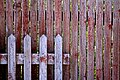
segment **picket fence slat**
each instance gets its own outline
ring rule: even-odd
[[[110,0],[106,0],[105,2],[105,6],[104,17],[105,15],[104,22],[104,80],[110,80],[111,78],[111,31],[112,27],[111,20],[112,4],[112,1]]]
[[[119,10],[120,6],[119,8],[120,4],[119,6],[120,2],[119,0],[114,0],[113,5],[114,3],[113,17],[114,18],[113,21],[113,28],[112,26],[113,30],[113,61],[112,68],[113,66],[112,71],[112,79],[116,80],[120,80],[119,77],[120,74],[119,69],[119,59],[120,61],[119,54],[119,50],[118,52],[119,48],[119,42],[118,40],[119,36],[118,38],[119,34],[118,31],[119,33],[119,26],[120,28],[119,23],[120,25],[119,20],[120,22],[119,17],[120,19],[119,14]]]
[[[79,13],[80,17],[79,19],[80,21],[80,77],[81,75],[80,79],[82,80],[86,80],[87,78],[86,72],[87,74],[86,65],[86,19],[87,21],[86,16],[86,8],[87,4],[86,6],[86,0],[80,0],[80,8],[81,6],[80,11],[80,15]]]
[[[15,38],[13,34],[11,34],[8,38],[8,80],[16,80],[16,51],[15,53],[16,49],[16,45]]]
[[[40,38],[40,39],[39,43],[40,41],[39,45],[39,49],[40,53],[39,54],[40,59],[38,60],[40,60],[39,67],[39,80],[47,80],[47,37],[44,35],[43,34]]]
[[[55,80],[62,80],[62,37],[58,34],[55,39]]]
[[[99,80],[103,80],[103,76],[102,65],[102,45],[103,47],[102,42],[103,34],[102,30],[103,26],[103,1],[101,0],[96,0],[96,78]]]
[[[28,35],[26,35],[24,39],[24,80],[31,80],[31,37]]]

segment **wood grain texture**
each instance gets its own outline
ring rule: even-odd
[[[70,5],[69,7],[70,3],[70,0],[64,0],[63,3],[63,7],[64,5],[63,10],[63,53],[66,54],[68,53],[69,55],[70,51]],[[67,65],[63,66],[63,80],[69,80],[70,78],[70,65]]]
[[[55,80],[62,80],[63,79],[62,76],[62,37],[58,34],[55,39]]]
[[[57,37],[57,34],[60,34],[61,36],[61,27],[62,15],[62,0],[55,0],[55,32]]]
[[[39,26],[39,36],[41,36],[46,33],[45,30],[45,9],[44,0],[38,0],[38,7],[39,13],[38,14]]]
[[[86,65],[86,19],[87,21],[86,16],[86,0],[80,0],[80,12],[79,16],[80,24],[80,76],[81,80],[86,80],[87,79],[87,75],[85,74],[87,74]]]
[[[40,60],[39,67],[39,80],[47,80],[47,37],[44,35],[43,34],[40,38],[40,39],[39,43],[40,41],[39,48],[39,52],[40,50],[39,55],[40,59],[38,60]]]
[[[5,13],[4,4],[4,0],[1,0],[0,3],[0,25],[1,23],[0,28],[0,42],[1,42],[0,46],[3,46],[1,47],[0,48],[0,52],[5,52],[5,35],[6,37],[5,32],[6,34],[5,29]]]
[[[78,64],[77,66],[78,58],[78,0],[72,0],[72,12],[70,13],[72,13],[71,17],[72,27],[72,37],[71,41],[72,39],[71,48],[72,52],[71,53],[71,66],[70,64],[71,68],[71,80],[77,80],[78,78]]]
[[[7,36],[8,36],[13,33],[13,9],[12,0],[6,0],[6,24],[7,32]]]
[[[54,35],[53,22],[53,0],[47,0],[47,9],[46,14],[47,12],[46,25],[46,29],[47,43],[47,49],[49,53],[53,53],[54,51],[54,37],[53,33]],[[47,76],[48,78],[46,79],[51,80],[52,80],[54,75],[53,65],[48,65],[47,70],[48,71],[47,74],[48,72]]]
[[[16,51],[20,53],[21,51],[21,38],[22,26],[22,22],[21,9],[21,0],[15,0],[14,5],[14,25],[15,29],[16,43]]]
[[[37,16],[38,2],[37,0],[31,0],[30,9],[30,16],[31,28],[30,33],[31,31],[31,38],[32,42],[31,45],[32,43],[31,50],[32,48],[32,53],[35,52],[37,52],[37,45],[38,47],[37,38],[37,30],[38,32],[37,28],[38,30]],[[38,72],[39,69],[37,65],[32,65],[32,79],[38,79],[38,75],[39,71]]]
[[[90,80],[94,80],[94,34],[95,20],[95,9],[94,11],[95,7],[95,0],[88,0],[88,44],[87,45],[88,49],[87,53],[88,51],[87,58],[87,73],[88,71],[87,75],[87,79]]]
[[[104,17],[105,15],[104,22],[104,80],[110,80],[111,78],[111,58],[110,60],[111,56],[111,31],[112,27],[111,22],[111,9],[112,7],[111,0],[106,0],[105,2],[105,6]]]
[[[15,38],[13,34],[11,34],[8,38],[8,80],[16,80],[16,42]]]
[[[101,0],[97,0],[96,3],[96,79],[99,80],[103,80],[103,76],[102,63],[102,51],[103,47],[102,43],[103,33],[102,29],[103,27],[103,1]]]
[[[118,34],[119,30],[119,27],[120,23],[119,22],[120,18],[119,14],[120,14],[119,10],[120,6],[119,8],[120,1],[119,0],[115,0],[113,3],[114,7],[113,14],[113,28],[112,26],[113,32],[113,61],[112,68],[113,66],[112,73],[112,79],[117,80],[119,80],[119,75],[120,77],[119,70],[119,53],[118,48],[119,50],[119,43],[118,45],[119,41],[118,42],[119,34],[118,36],[119,32]]]
[[[26,35],[24,39],[24,80],[31,80],[31,37],[28,35]]]
[[[29,17],[28,19],[29,15],[29,9],[28,11],[29,7],[28,4],[28,0],[22,0],[22,33],[23,37],[22,35],[23,39],[29,32]]]

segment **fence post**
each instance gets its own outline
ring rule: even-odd
[[[55,39],[55,80],[62,80],[62,37],[58,34]]]
[[[47,37],[44,35],[43,34],[40,38],[39,45],[39,56],[40,60],[39,58],[40,61],[39,66],[40,64],[39,69],[39,80],[47,80]]]
[[[16,77],[16,51],[15,53],[16,49],[15,38],[13,34],[11,34],[8,38],[8,80],[17,80],[15,79]]]
[[[28,35],[26,35],[24,39],[24,80],[31,80],[31,37]]]

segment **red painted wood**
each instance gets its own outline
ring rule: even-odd
[[[0,52],[5,52],[5,47],[6,49],[5,42],[5,37],[6,36],[5,32],[6,34],[5,29],[6,29],[5,22],[5,13],[4,4],[4,0],[1,0],[0,3],[0,44],[1,48],[0,46]],[[7,72],[7,66],[5,65],[0,65],[0,80],[5,80],[7,78],[7,74],[6,76]]]
[[[22,46],[21,42],[21,38],[22,26],[22,22],[21,9],[21,2],[23,1],[19,0],[15,0],[14,5],[14,22],[15,30],[16,44],[16,51],[17,53],[21,53],[21,44]],[[17,67],[16,66],[16,71],[17,75],[16,73],[16,79],[21,79],[21,66],[20,65],[16,65]]]
[[[97,0],[96,3],[96,79],[99,80],[103,80],[103,76],[102,63],[102,46],[103,48],[102,44],[103,32],[102,33],[103,23],[103,1],[101,0]]]
[[[32,46],[31,45],[32,52],[37,52],[37,45],[38,47],[37,38],[37,5],[38,7],[37,2],[39,1],[35,0],[31,0],[30,9],[30,14],[31,28],[31,36],[32,44],[31,42]],[[32,65],[32,73],[31,71],[32,75],[32,79],[38,79],[38,77],[39,69],[37,65]]]
[[[95,8],[95,0],[88,0],[88,44],[87,45],[88,49],[87,53],[88,51],[87,56],[87,73],[88,71],[87,78],[89,80],[94,80],[94,32],[95,18],[95,10],[94,12]]]
[[[77,80],[78,78],[78,65],[77,64],[78,60],[77,62],[78,58],[78,1],[76,0],[72,0],[72,13],[71,17],[72,27],[72,39],[71,50],[72,48],[71,57],[71,80]]]
[[[62,15],[62,8],[61,3],[62,5],[62,0],[55,0],[55,31],[56,35],[59,34],[61,35],[61,27]]]
[[[13,9],[12,0],[6,0],[6,21],[7,33],[8,36],[13,33]]]
[[[22,30],[23,34],[22,34],[24,39],[25,35],[29,33],[29,18],[28,20],[29,14],[29,9],[28,11],[29,7],[28,4],[28,0],[22,0],[22,26],[23,32]]]
[[[118,42],[119,44],[118,40],[119,36],[118,38],[119,24],[120,24],[119,22],[120,16],[119,15],[120,11],[119,13],[119,7],[120,1],[119,0],[115,0],[113,3],[114,7],[113,14],[113,61],[112,68],[113,66],[112,73],[112,79],[115,80],[119,80],[119,75],[120,77],[119,72],[119,50],[118,52],[119,47],[117,46],[119,46]]]
[[[63,5],[64,5],[63,12],[63,52],[64,54],[69,53],[70,53],[70,10],[69,6],[70,4],[70,0],[64,0]],[[69,80],[70,78],[70,66],[69,65],[65,65],[64,67],[63,65],[63,80]]]
[[[79,67],[80,71],[80,79],[82,80],[86,80],[87,78],[86,72],[87,74],[86,65],[86,0],[80,0],[80,12],[79,16],[80,24],[80,69]]]
[[[1,42],[0,46],[3,46],[1,47],[0,48],[0,52],[5,52],[5,14],[4,10],[5,12],[4,5],[4,0],[1,0],[0,3],[0,25],[1,23],[0,28],[0,44]]]
[[[44,0],[38,0],[38,5],[39,15],[38,13],[39,18],[38,16],[39,22],[39,34],[40,36],[44,34],[45,34],[45,15],[44,4]]]
[[[105,2],[105,6],[104,17],[105,15],[104,20],[104,80],[110,80],[111,78],[111,71],[110,73],[111,69],[111,58],[110,60],[111,56],[110,58],[111,54],[111,31],[112,27],[111,22],[111,8],[112,4],[111,6],[111,0],[106,0]]]
[[[46,32],[47,36],[47,41],[48,39],[47,44],[47,48],[48,52],[54,52],[54,40],[53,36],[54,38],[53,33],[53,1],[51,0],[47,0],[47,12],[46,10],[47,14],[46,24],[47,34]],[[47,70],[48,70],[47,74],[48,72],[47,76],[48,78],[46,79],[51,80],[53,79],[53,74],[54,76],[53,72],[54,74],[53,65],[48,65]]]

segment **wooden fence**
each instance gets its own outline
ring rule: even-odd
[[[93,79],[100,80],[120,80],[120,0],[0,0],[0,80],[40,80],[95,80]]]

